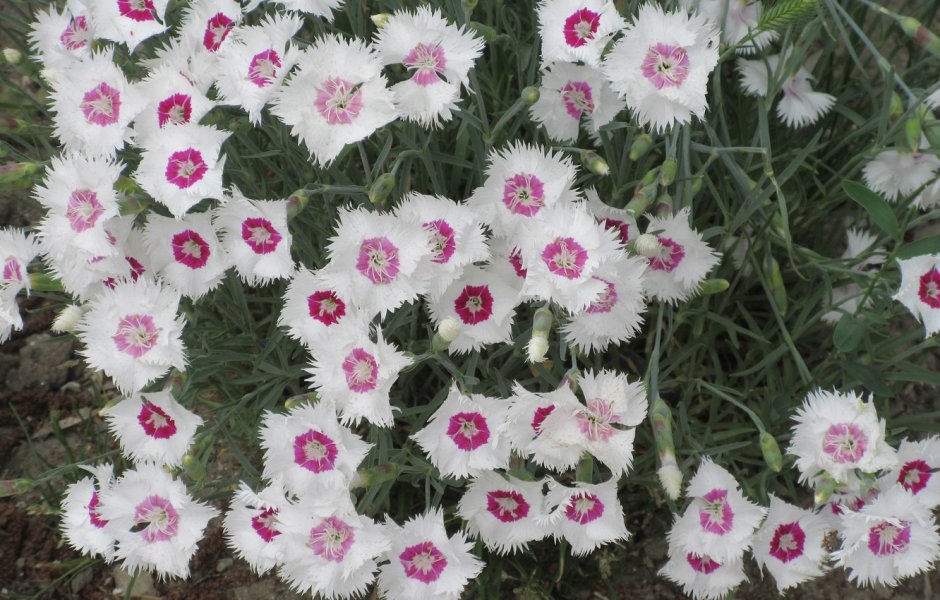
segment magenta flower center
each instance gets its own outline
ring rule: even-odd
[[[911,544],[911,530],[910,523],[900,519],[896,524],[886,521],[869,528],[868,547],[873,554],[880,556],[897,554],[905,552]]]
[[[940,308],[940,271],[935,267],[920,277],[919,295],[920,300],[932,308]]]
[[[232,19],[220,12],[209,19],[203,35],[203,44],[206,50],[213,52],[217,51],[222,43],[234,27],[234,23]]]
[[[616,288],[613,282],[594,276],[593,278],[605,283],[605,289],[598,298],[585,309],[585,312],[592,314],[600,314],[609,313],[616,304],[618,297]]]
[[[268,86],[275,82],[277,75],[277,71],[282,65],[280,55],[273,49],[268,49],[257,54],[250,60],[247,77],[250,81],[260,88]]]
[[[294,455],[295,463],[305,469],[314,473],[319,473],[332,470],[338,453],[337,445],[330,437],[315,429],[309,429],[308,431],[294,438]]]
[[[136,259],[130,256],[126,256],[125,259],[129,266],[129,274],[132,281],[137,281],[139,277],[145,273],[146,271],[145,267]]]
[[[786,563],[803,555],[805,539],[805,534],[798,522],[785,523],[777,526],[770,544],[770,554],[782,562]]]
[[[837,463],[850,463],[857,462],[866,452],[868,445],[868,437],[859,426],[852,423],[838,423],[830,426],[823,439],[823,451],[827,454]]]
[[[683,48],[667,44],[658,43],[649,47],[641,67],[644,77],[660,90],[666,87],[679,87],[686,79],[690,68],[688,55]]]
[[[569,279],[577,279],[581,275],[588,257],[588,252],[571,237],[558,237],[551,243],[545,246],[541,256],[549,271],[556,275]]]
[[[684,257],[685,253],[684,249],[682,245],[668,238],[662,237],[657,237],[658,245],[657,253],[648,258],[648,263],[651,269],[662,271],[672,272],[681,262]]]
[[[593,39],[598,29],[600,22],[600,14],[585,8],[583,8],[570,15],[565,21],[563,31],[566,43],[572,47],[580,47],[585,45],[588,41]]]
[[[352,527],[342,520],[334,516],[329,516],[318,525],[311,529],[307,545],[315,554],[328,561],[341,562],[354,542],[355,536]]]
[[[67,50],[72,51],[79,49],[87,45],[89,41],[86,18],[83,16],[78,16],[72,18],[69,24],[60,36],[60,41]]]
[[[719,535],[723,535],[727,533],[732,529],[734,518],[734,514],[727,500],[728,491],[724,489],[716,488],[707,493],[703,498],[704,502],[703,506],[699,508],[699,518],[701,527],[706,531]]]
[[[430,540],[407,548],[398,556],[407,577],[429,584],[437,580],[442,574],[448,563],[442,552]]]
[[[555,409],[555,405],[547,405],[545,406],[541,406],[536,409],[534,413],[533,418],[530,424],[533,431],[537,434],[541,433],[542,426],[545,420]]]
[[[376,237],[364,240],[361,244],[356,264],[357,270],[374,284],[387,284],[393,281],[398,275],[400,265],[398,248],[386,237]]]
[[[251,518],[251,525],[255,532],[266,542],[270,542],[281,533],[276,528],[277,523],[276,518],[278,510],[272,507],[263,510]]]
[[[118,350],[136,358],[140,358],[156,345],[160,331],[154,323],[152,316],[145,314],[129,314],[120,319],[116,333],[112,338]]]
[[[103,126],[111,125],[119,120],[121,103],[119,91],[111,87],[107,83],[101,82],[96,86],[84,93],[80,107],[87,123]]]
[[[544,185],[540,179],[534,175],[526,173],[518,173],[505,180],[502,200],[504,205],[513,213],[527,217],[535,215],[544,205]]]
[[[208,168],[199,150],[192,148],[175,152],[169,157],[165,171],[166,180],[181,189],[186,189],[202,179]]]
[[[97,491],[93,490],[91,498],[87,506],[87,509],[90,521],[93,526],[100,529],[104,527],[109,521],[102,519],[98,511],[100,500]]]
[[[508,255],[508,260],[514,271],[519,278],[525,279],[527,275],[527,270],[523,266],[522,258],[520,250],[517,248],[513,248],[512,252]]]
[[[361,348],[354,348],[342,363],[342,368],[344,372],[347,384],[350,390],[360,393],[365,393],[376,389],[378,378],[378,364],[375,358],[370,354]]]
[[[415,71],[411,79],[419,85],[426,86],[434,84],[442,80],[442,75],[446,66],[445,52],[439,43],[430,44],[418,43],[404,58],[401,64],[407,68]]]
[[[178,125],[190,122],[192,111],[192,104],[190,95],[182,93],[176,93],[166,98],[159,103],[157,108],[158,124],[161,129],[168,125]]]
[[[454,254],[456,247],[454,229],[448,224],[446,220],[440,219],[424,223],[422,227],[431,235],[432,256],[433,254],[432,262],[439,264],[446,264]]]
[[[117,4],[121,15],[138,22],[155,21],[157,17],[155,9],[152,0],[117,0]]]
[[[180,263],[192,269],[199,269],[206,265],[210,257],[211,253],[208,243],[196,232],[192,230],[185,230],[174,235],[171,240],[171,245],[175,260]]]
[[[581,491],[572,496],[567,503],[565,510],[566,517],[571,521],[584,525],[601,517],[604,512],[604,506],[602,501],[595,495],[589,492]]]
[[[354,84],[340,77],[329,77],[316,90],[316,95],[314,103],[321,116],[331,125],[349,124],[358,116],[363,107],[361,84]]]
[[[326,290],[319,290],[307,297],[308,311],[310,316],[327,326],[335,324],[345,315],[345,304],[342,300],[335,292]]]
[[[177,429],[174,419],[167,414],[162,408],[146,400],[143,400],[137,419],[146,434],[151,437],[157,439],[167,439],[171,437],[176,433]]]
[[[584,113],[590,114],[594,112],[595,107],[592,95],[592,89],[588,83],[581,81],[569,81],[563,87],[561,91],[561,97],[567,113],[574,119],[579,120]]]
[[[493,313],[493,297],[487,285],[476,286],[472,285],[468,285],[463,289],[454,302],[454,307],[457,314],[464,323],[474,325],[488,320]]]
[[[243,241],[257,254],[267,254],[275,251],[282,237],[269,220],[258,217],[246,218],[242,223],[241,232]]]
[[[901,468],[897,482],[903,487],[912,493],[916,494],[925,488],[933,473],[930,465],[921,459],[916,459],[905,463]]]
[[[83,232],[93,227],[104,211],[98,200],[95,192],[88,189],[80,189],[72,192],[67,202],[66,216],[70,223],[72,229],[76,232]]]
[[[721,564],[711,559],[710,557],[693,553],[687,553],[686,558],[687,562],[692,568],[696,572],[704,574],[709,574],[713,572],[721,566]]]
[[[605,218],[603,221],[604,227],[609,230],[613,230],[618,234],[621,244],[626,245],[629,241],[629,224],[620,220],[612,218]]]
[[[602,399],[589,399],[587,403],[586,409],[579,410],[577,416],[579,428],[583,435],[592,442],[605,442],[617,431],[612,424],[620,422],[620,416],[614,413],[612,403]]]
[[[447,431],[448,435],[459,449],[466,451],[471,451],[487,443],[490,437],[490,431],[485,417],[477,412],[460,412],[450,417]]]
[[[133,523],[147,543],[153,543],[159,541],[167,541],[173,538],[177,533],[179,524],[179,515],[169,500],[159,495],[150,495],[135,507]]]
[[[15,257],[8,257],[3,266],[2,272],[3,282],[22,283],[24,280],[23,269],[20,261]]]
[[[524,518],[528,515],[530,506],[521,493],[510,490],[496,490],[486,493],[487,503],[487,511],[500,521],[505,523],[514,522]]]

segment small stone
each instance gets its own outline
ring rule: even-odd
[[[148,573],[144,571],[139,572],[136,579],[129,573],[119,566],[115,566],[112,572],[114,579],[115,586],[114,595],[124,595],[131,584],[133,579],[133,587],[131,588],[130,597],[157,596],[157,591],[155,590],[152,576]]]
[[[224,558],[219,560],[216,566],[216,572],[221,573],[225,571],[230,568],[233,564],[234,560],[231,558]]]

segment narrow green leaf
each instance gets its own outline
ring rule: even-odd
[[[909,259],[916,256],[931,254],[936,254],[940,253],[940,235],[932,236],[904,244],[896,255],[898,259]]]
[[[896,240],[900,239],[901,235],[900,227],[893,211],[884,199],[861,183],[855,181],[847,180],[843,182],[843,190],[854,200],[866,210],[875,223],[891,237]]]
[[[865,331],[865,327],[850,315],[845,314],[839,321],[834,329],[833,338],[834,344],[839,351],[846,353],[853,351],[860,345],[864,337]]]

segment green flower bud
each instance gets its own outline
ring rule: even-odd
[[[371,203],[375,205],[382,205],[393,190],[396,183],[395,177],[389,173],[382,173],[373,183],[369,189],[368,196]]]
[[[23,479],[13,479],[11,480],[0,480],[0,498],[2,498],[25,493],[32,489],[34,485],[31,480]]]
[[[607,162],[600,155],[593,151],[583,151],[581,157],[582,165],[592,173],[601,176],[607,176],[610,172],[610,168]]]
[[[770,433],[763,431],[760,434],[759,441],[764,460],[771,470],[778,473],[782,471],[783,459],[777,441]]]
[[[717,278],[715,279],[708,279],[703,282],[702,283],[699,288],[700,293],[704,295],[717,294],[725,291],[730,288],[730,283],[724,279]]]
[[[541,307],[535,311],[533,319],[533,336],[547,337],[551,329],[553,321],[553,313],[548,307]]]
[[[645,133],[637,136],[630,148],[629,157],[631,161],[635,161],[646,155],[653,145],[654,141],[651,135]]]
[[[835,491],[836,483],[832,477],[826,473],[822,473],[818,478],[815,484],[816,486],[814,497],[815,504],[822,504],[828,501],[834,492]]]
[[[310,200],[310,195],[306,190],[302,188],[291,194],[287,199],[287,214],[289,219],[293,219],[303,212]]]
[[[498,33],[494,28],[479,22],[473,21],[468,24],[470,28],[480,35],[487,44],[491,43],[496,40]]]
[[[664,161],[661,168],[660,184],[664,186],[668,186],[674,183],[677,172],[677,161],[673,156]]]
[[[905,120],[904,127],[905,140],[908,148],[913,152],[919,151],[922,130],[920,117],[915,116]]]
[[[370,19],[372,21],[376,28],[382,28],[390,19],[392,15],[388,13],[378,13],[371,16]]]
[[[528,86],[522,90],[521,97],[524,102],[530,105],[535,104],[539,100],[540,96],[540,92],[538,88],[532,86]]]
[[[889,111],[889,118],[893,121],[897,120],[904,112],[905,110],[904,104],[900,96],[896,93],[892,93],[892,96]]]

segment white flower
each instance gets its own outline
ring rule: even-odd
[[[334,495],[309,494],[282,508],[277,515],[277,521],[281,534],[275,542],[284,551],[279,575],[301,594],[312,592],[314,596],[331,599],[361,597],[375,578],[379,558],[392,546],[383,526],[364,516],[357,514],[347,491]]]
[[[586,201],[585,207],[593,215],[595,219],[607,229],[613,230],[620,244],[625,246],[639,235],[639,230],[636,219],[629,211],[612,207],[602,201],[595,188],[588,188],[584,190]]]
[[[893,150],[886,150],[881,152],[863,168],[864,181],[871,189],[883,195],[888,201],[893,202],[910,195],[935,179],[940,171],[940,158],[931,154],[916,152]]]
[[[145,149],[151,147],[153,138],[162,136],[167,129],[190,123],[197,124],[215,105],[197,86],[177,69],[170,65],[164,64],[154,70],[138,85],[138,89],[147,101],[146,107],[134,118],[135,145]]]
[[[289,504],[279,479],[255,495],[244,482],[240,482],[238,491],[234,493],[229,509],[225,514],[223,524],[227,545],[241,558],[247,561],[253,572],[260,575],[270,570],[280,562],[283,552],[279,538],[284,532],[277,522],[281,511]]]
[[[396,109],[391,91],[386,87],[386,80],[381,71],[381,65],[371,49],[358,39],[346,40],[336,35],[321,37],[298,57],[299,68],[276,94],[273,100],[271,112],[291,128],[291,135],[299,137],[319,165],[327,165],[335,159],[346,145],[364,139],[396,117]]]
[[[421,273],[419,267],[429,252],[426,233],[421,226],[385,213],[376,213],[361,208],[341,210],[338,224],[328,246],[330,261],[320,273],[330,285],[347,293],[351,301],[357,304],[369,319],[377,313],[381,316],[416,298],[428,288],[427,273]]]
[[[74,15],[67,9],[60,14],[54,5],[50,5],[47,11],[39,11],[35,13],[28,37],[32,51],[44,67],[43,76],[50,80],[54,80],[60,71],[69,69],[75,61],[90,57],[93,34],[90,20],[84,15]]]
[[[148,217],[144,238],[152,266],[164,280],[183,295],[197,300],[220,284],[230,264],[230,259],[219,242],[216,228],[212,225],[212,213],[192,213],[179,220],[151,213]]]
[[[218,58],[218,66],[215,84],[221,102],[241,106],[248,114],[253,125],[259,125],[263,107],[278,93],[287,74],[297,62],[301,52],[290,42],[302,25],[302,19],[299,15],[289,14],[268,16],[256,26],[235,28],[230,35],[231,41],[220,48],[216,54]]]
[[[885,420],[879,421],[872,398],[864,403],[861,396],[851,392],[847,393],[831,392],[817,389],[810,392],[794,416],[793,436],[787,452],[796,456],[796,465],[801,473],[800,481],[805,481],[823,471],[839,482],[844,482],[852,471],[857,469],[865,473],[874,473],[883,469],[893,468],[897,463],[895,451],[885,440]]]
[[[141,277],[138,281],[119,281],[112,290],[104,291],[89,302],[90,307],[77,327],[78,337],[86,346],[81,352],[90,368],[103,371],[112,378],[116,387],[127,394],[137,392],[150,382],[163,375],[172,367],[182,371],[186,365],[181,338],[184,319],[176,316],[180,297],[177,291]]]
[[[124,145],[128,125],[143,108],[145,100],[135,85],[129,84],[122,71],[112,61],[112,50],[91,54],[83,60],[75,61],[69,68],[62,71],[52,83],[51,97],[53,117],[53,135],[60,140],[66,151],[78,151],[92,157],[113,157]]]
[[[322,399],[314,405],[307,404],[296,407],[285,414],[265,412],[260,432],[261,446],[265,452],[263,476],[270,480],[281,478],[287,490],[300,496],[317,493],[325,489],[342,489],[347,488],[359,465],[372,446],[348,429],[339,424],[333,404],[327,399]]]
[[[880,480],[881,488],[886,489],[895,484],[899,485],[912,494],[914,498],[929,509],[934,509],[940,505],[940,460],[940,437],[933,436],[917,441],[903,440],[897,450],[898,464]]]
[[[940,331],[940,254],[917,256],[913,258],[904,260],[898,260],[901,274],[900,288],[893,298],[903,304],[912,314],[916,318],[923,323],[928,336]]]
[[[681,517],[676,520],[670,533],[670,540],[675,540],[686,552],[707,556],[720,563],[739,562],[745,552],[752,544],[754,531],[759,527],[764,516],[764,509],[748,501],[739,489],[738,484],[732,475],[706,457],[702,461],[696,474],[689,482],[686,493],[693,500]]]
[[[413,13],[406,9],[397,11],[378,29],[374,42],[377,55],[383,65],[400,64],[411,77],[391,87],[401,115],[406,119],[432,128],[452,119],[452,110],[456,109],[461,87],[469,87],[468,72],[482,52],[484,41],[466,29],[449,24],[439,11],[428,6],[420,6]]]
[[[386,521],[386,534],[391,543],[391,547],[386,556],[390,562],[381,567],[378,578],[378,590],[381,597],[387,599],[408,598],[412,600],[458,600],[469,581],[477,576],[483,569],[483,563],[470,552],[473,545],[467,541],[463,533],[459,532],[448,538],[444,525],[442,511],[438,509],[420,516],[413,517],[400,526],[390,521]]]
[[[602,52],[610,39],[626,25],[613,2],[609,0],[541,0],[536,11],[539,24],[539,31],[542,42],[541,51],[541,65],[545,67],[557,61],[568,62],[582,61],[594,67],[599,65]]]
[[[696,600],[718,600],[727,596],[727,594],[746,580],[742,560],[730,561],[719,561],[701,551],[689,551],[674,533],[669,533],[669,561],[659,570],[658,574],[680,585],[685,593]]]
[[[83,553],[92,556],[102,556],[108,563],[113,559],[115,538],[105,529],[107,522],[101,518],[99,513],[100,501],[100,493],[110,487],[113,477],[113,464],[103,464],[95,467],[81,467],[92,473],[95,477],[86,477],[68,486],[62,499],[61,512],[62,517],[61,526],[64,537],[70,546]]]
[[[513,237],[517,229],[532,221],[543,209],[571,203],[579,198],[572,188],[577,173],[570,159],[560,153],[552,153],[523,142],[514,142],[499,151],[493,150],[489,156],[485,182],[474,191],[468,203],[499,237]]]
[[[235,0],[194,0],[183,9],[183,16],[179,29],[178,38],[184,40],[184,44],[193,48],[192,54],[214,55],[222,48],[228,46],[235,37],[231,35],[239,26],[243,17],[241,5]],[[211,63],[217,67],[218,61]]]
[[[134,177],[138,184],[156,200],[165,205],[176,218],[180,218],[204,198],[223,198],[222,175],[225,158],[220,156],[221,145],[231,133],[211,127],[189,123],[166,129],[161,135],[148,140],[148,145],[142,149],[142,158]]]
[[[701,234],[689,226],[690,209],[684,208],[675,215],[651,218],[645,233],[656,234],[659,247],[654,255],[648,257],[648,268],[643,281],[648,293],[656,296],[659,300],[673,304],[679,301],[684,301],[697,294],[698,287],[708,274],[720,261],[720,257],[702,238]]]
[[[804,68],[800,68],[796,74],[791,76],[784,81],[781,89],[782,97],[777,106],[777,116],[791,128],[798,128],[814,124],[834,106],[836,98],[829,94],[815,91],[812,87],[811,81],[815,78]]]
[[[236,189],[232,189],[231,194],[215,212],[214,224],[219,228],[222,236],[222,245],[231,259],[241,278],[250,286],[263,285],[275,279],[289,277],[294,269],[290,253],[292,238],[288,228],[287,200],[249,200]]]
[[[766,520],[755,535],[752,552],[757,563],[772,574],[780,592],[808,580],[823,574],[828,553],[823,542],[828,529],[824,518],[811,511],[798,508],[772,495]]]
[[[935,520],[929,509],[921,504],[906,490],[900,486],[896,486],[883,493],[875,500],[857,512],[846,512],[842,517],[842,547],[833,554],[837,565],[849,569],[849,580],[864,586],[875,584],[894,586],[900,580],[928,570],[940,556],[940,538]]]
[[[349,295],[343,290],[330,286],[320,272],[311,271],[304,268],[298,268],[291,278],[283,299],[284,304],[278,319],[278,325],[287,329],[289,336],[304,343],[311,350],[330,345],[335,339],[338,331],[349,329],[349,335],[358,332],[364,333],[368,331],[368,322],[351,302]]]
[[[598,70],[591,67],[558,62],[552,65],[543,73],[539,93],[539,99],[529,109],[533,120],[543,125],[551,138],[560,141],[577,141],[582,121],[586,122],[586,128],[591,134],[596,136],[602,126],[610,123],[627,104],[614,92]]]
[[[134,470],[125,471],[108,489],[101,491],[98,515],[107,522],[105,530],[113,535],[117,542],[114,558],[123,559],[123,568],[132,573],[141,570],[155,572],[162,578],[167,576],[186,578],[189,574],[189,563],[209,521],[218,514],[218,510],[190,498],[184,484],[156,465],[143,463]]]
[[[624,98],[641,126],[651,125],[653,131],[660,131],[676,123],[689,123],[693,115],[702,119],[707,108],[706,89],[709,77],[718,60],[718,34],[704,17],[697,15],[691,16],[685,11],[666,13],[656,3],[647,3],[641,7],[638,15],[625,30],[623,36],[605,58],[603,69],[614,90]]]
[[[571,547],[571,553],[575,556],[585,555],[606,544],[617,541],[629,539],[631,535],[626,526],[622,507],[617,496],[617,477],[613,477],[603,483],[595,484],[576,482],[573,488],[566,487],[553,480],[549,480],[549,490],[546,496],[546,504],[552,514],[550,522],[554,529],[552,533],[555,539],[565,539]]]
[[[763,3],[758,0],[683,0],[682,4],[686,9],[694,10],[721,28],[721,42],[727,45],[735,46],[747,36],[752,35],[751,39],[743,43],[737,48],[737,52],[743,54],[750,54],[766,46],[778,37],[776,31],[767,31],[757,32],[757,27],[763,13]]]
[[[506,424],[503,433],[513,450],[523,456],[532,456],[536,463],[561,472],[576,465],[582,454],[579,435],[575,434],[569,439],[560,439],[545,430],[545,421],[556,411],[573,416],[580,406],[577,398],[569,386],[563,384],[553,392],[543,393],[529,392],[518,383],[514,383],[513,394],[510,398]],[[574,420],[564,417],[561,422],[566,423]]]
[[[493,471],[485,471],[470,481],[458,505],[458,513],[467,523],[467,531],[484,542],[488,549],[500,555],[525,549],[528,543],[542,539],[548,534],[542,481],[524,481],[511,476],[505,476]]]
[[[460,278],[465,267],[489,259],[489,254],[482,225],[473,210],[463,203],[457,203],[445,197],[420,194],[411,192],[395,210],[397,217],[421,226],[425,230],[428,241],[428,252],[420,268],[426,272],[430,281],[428,294],[431,300],[438,298],[444,289]]]
[[[648,405],[645,387],[642,382],[630,382],[625,375],[614,371],[602,370],[596,374],[588,369],[577,381],[585,402],[576,417],[578,427],[583,435],[585,449],[609,469],[616,478],[628,471],[632,463],[633,445],[635,429],[646,417]]]
[[[165,13],[170,0],[83,0],[82,4],[87,8],[94,30],[94,37],[120,43],[125,43],[132,53],[139,43],[166,30]]]
[[[476,394],[467,395],[460,392],[456,383],[453,383],[445,400],[429,419],[426,425],[411,436],[443,476],[456,478],[478,476],[481,472],[501,468],[508,468],[510,451],[508,441],[501,438],[499,433],[506,419],[507,406],[504,400]]]
[[[40,246],[35,236],[20,229],[10,228],[0,228],[0,298],[11,299],[21,290],[29,291],[30,283],[27,267],[40,251]]]
[[[178,403],[168,390],[144,394],[135,394],[102,411],[110,430],[119,440],[123,453],[136,462],[152,462],[159,465],[178,466],[193,440],[196,430],[204,422],[201,418]]]
[[[155,48],[153,58],[139,60],[139,65],[151,71],[159,70],[166,66],[182,75],[193,84],[200,93],[207,94],[215,81],[219,66],[219,62],[216,54],[200,51],[201,42],[192,36],[183,35],[168,38],[163,45]]]
[[[834,324],[840,320],[843,314],[854,315],[858,308],[865,290],[857,283],[852,283],[834,288],[829,303],[836,309],[823,314],[822,320]],[[847,247],[841,258],[845,260],[855,259],[875,244],[878,237],[865,230],[847,229]],[[868,265],[881,265],[885,259],[884,249],[877,249],[872,251],[866,259],[851,262],[851,271],[864,274]],[[865,301],[864,307],[870,306],[871,302],[870,298]]]

